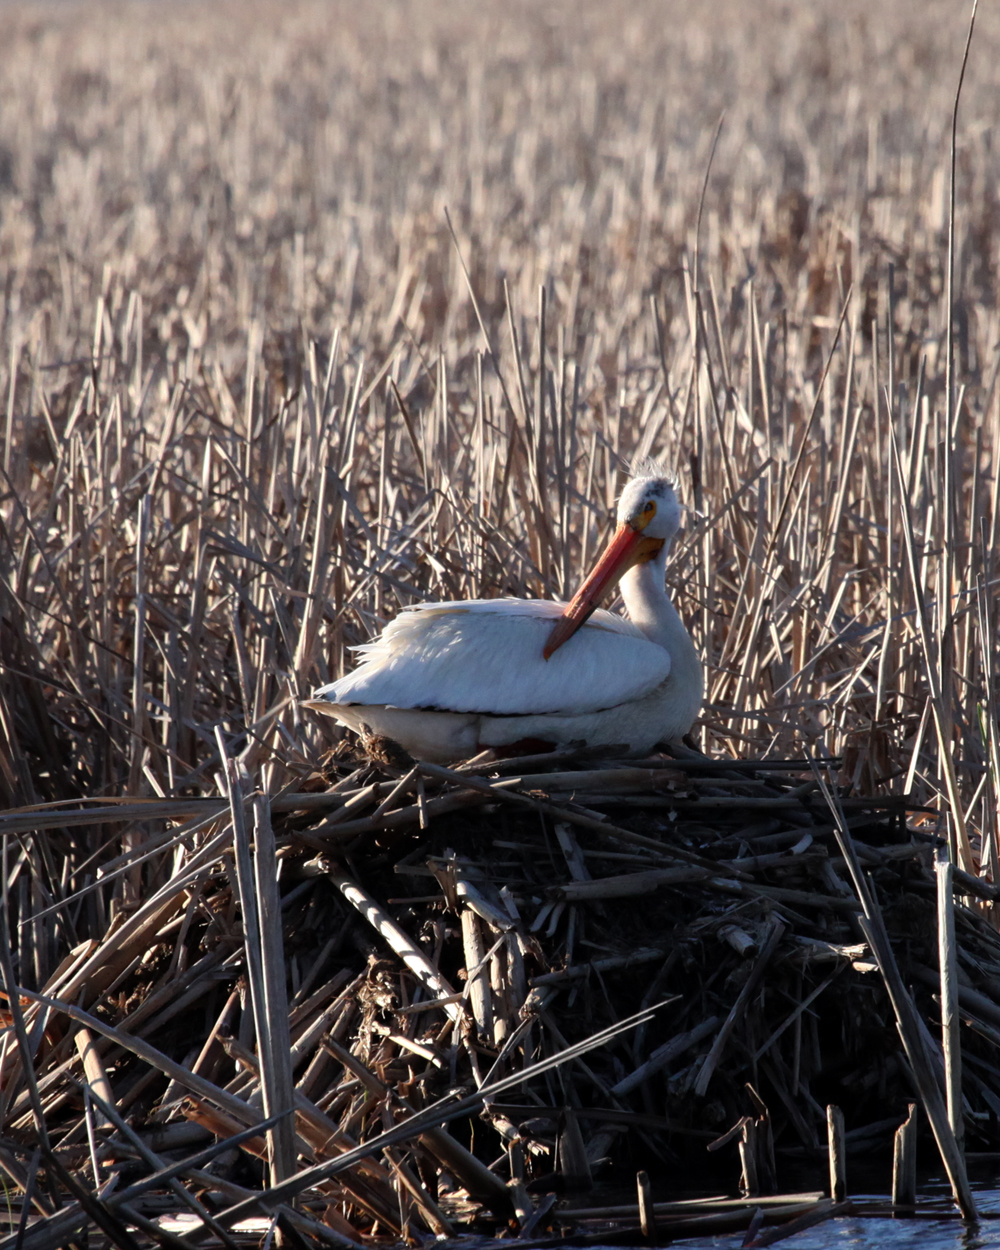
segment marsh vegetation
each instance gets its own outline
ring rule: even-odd
[[[999,214],[994,102],[1000,76],[1000,18],[981,13],[958,123],[952,359],[948,367],[949,128],[965,31],[950,4],[6,4],[0,69],[0,803],[21,812],[6,823],[5,904],[10,924],[11,973],[128,1031],[157,1022],[149,1037],[178,1060],[229,1081],[239,1058],[202,1050],[241,974],[234,946],[235,877],[224,843],[225,758],[240,761],[230,780],[298,810],[297,825],[275,826],[290,865],[305,820],[288,795],[316,794],[353,773],[353,746],[297,701],[351,664],[350,652],[404,605],[428,598],[568,596],[600,546],[631,459],[651,454],[675,470],[689,512],[667,574],[709,676],[695,739],[718,760],[832,756],[844,796],[920,807],[910,826],[949,843],[959,868],[998,883]],[[303,881],[300,903],[285,904],[289,994],[306,984],[320,948],[331,1009],[349,917],[326,918]],[[59,1082],[74,1052],[70,1035],[47,1038],[41,1095],[54,1134],[85,1142],[78,1095]],[[8,1030],[0,1117],[25,1138],[40,1114]],[[167,1081],[115,1049],[124,1109],[149,1109]],[[346,1202],[393,1225],[379,1186]],[[127,800],[128,821],[87,821],[81,810]]]

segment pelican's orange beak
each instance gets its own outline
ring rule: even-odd
[[[627,522],[620,524],[600,559],[552,629],[543,651],[546,660],[581,628],[609,591],[615,587],[624,573],[636,564],[651,559],[662,549],[664,540],[645,536],[642,530]]]

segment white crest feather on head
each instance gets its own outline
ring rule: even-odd
[[[645,478],[656,478],[666,480],[675,491],[678,486],[678,479],[675,472],[651,456],[641,456],[632,460],[629,466],[629,474],[632,479]]]

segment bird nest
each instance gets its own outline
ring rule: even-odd
[[[270,1221],[307,1244],[389,1243],[463,1234],[531,1240],[635,1238],[639,1221],[660,1240],[747,1224],[755,1207],[776,1221],[793,1217],[822,1195],[777,1196],[808,1166],[825,1168],[828,1105],[844,1112],[847,1152],[889,1151],[913,1097],[910,1069],[842,851],[845,836],[888,930],[897,963],[930,1029],[938,1024],[934,828],[900,796],[864,797],[831,788],[808,761],[724,762],[693,755],[625,761],[589,751],[444,767],[413,763],[383,748],[381,761],[350,759],[342,748],[303,790],[262,797],[230,761],[226,799],[121,804],[77,818],[161,822],[157,845],[183,840],[189,850],[179,874],[117,921],[103,941],[76,948],[41,991],[9,1004],[0,1165],[29,1195],[24,1247],[62,1246],[89,1227],[111,1239],[172,1236],[188,1222],[208,1222],[215,1245],[256,1236]],[[956,872],[967,1146],[995,1151],[1000,1140],[994,1045],[1000,1033],[1000,942],[989,915],[995,887]],[[14,1063],[16,1035],[26,1038],[34,1065]],[[73,814],[49,811],[44,818],[64,827]]]

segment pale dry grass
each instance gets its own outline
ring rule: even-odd
[[[710,670],[700,741],[710,753],[781,756],[821,749],[845,757],[845,778],[864,790],[910,788],[935,807],[996,877],[996,710],[997,362],[998,165],[992,128],[1000,76],[1000,18],[981,12],[960,118],[957,236],[957,407],[952,430],[945,421],[943,300],[950,119],[965,21],[950,4],[716,4],[710,26],[700,4],[506,4],[476,15],[466,5],[405,0],[384,6],[340,4],[5,5],[0,90],[0,219],[3,463],[0,793],[9,806],[86,797],[218,795],[217,727],[269,792],[315,775],[330,732],[299,712],[295,699],[342,671],[350,647],[415,598],[567,594],[599,545],[628,459],[650,451],[676,467],[691,515],[668,576]],[[100,831],[52,833],[44,853],[23,847],[10,883],[19,915],[76,898],[55,924],[30,924],[19,937],[21,977],[41,986],[73,940],[94,934],[176,868],[168,854],[76,900],[102,856]],[[695,223],[712,131],[727,110],[705,197],[697,283]],[[457,249],[485,321],[481,333]]]

